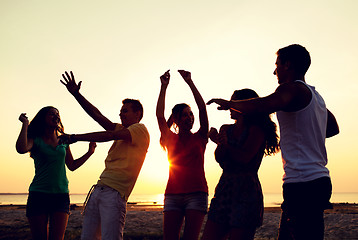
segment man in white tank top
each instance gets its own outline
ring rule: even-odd
[[[323,213],[330,205],[329,201],[331,196],[332,187],[328,169],[326,168],[327,156],[325,145],[325,139],[339,133],[338,125],[334,116],[326,107],[324,100],[314,88],[305,83],[305,75],[311,63],[309,52],[302,46],[295,44],[279,49],[277,53],[276,68],[274,73],[277,77],[279,85],[275,92],[265,97],[239,101],[229,101],[221,99],[211,99],[208,104],[215,103],[219,105],[218,110],[225,110],[232,109],[246,114],[261,113],[277,113],[280,129],[280,144],[284,169],[283,184],[283,195],[284,201],[281,206],[282,210],[280,229],[278,239],[324,239],[324,230]]]

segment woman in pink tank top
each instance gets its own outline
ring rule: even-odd
[[[204,154],[208,138],[208,119],[206,109],[206,105],[199,92],[195,86],[191,78],[191,73],[183,70],[178,71],[191,89],[199,110],[200,129],[193,134],[191,130],[194,122],[194,116],[189,105],[183,103],[175,105],[167,122],[164,116],[165,96],[167,87],[169,83],[170,76],[169,70],[160,77],[161,81],[161,88],[157,105],[157,118],[161,134],[160,142],[162,146],[168,153],[168,159],[170,164],[169,177],[165,193],[164,208],[164,239],[179,239],[180,231],[185,218],[185,223],[183,239],[198,239],[200,232],[203,220],[207,211],[208,201],[208,189],[204,171]],[[173,125],[175,132],[170,131]]]

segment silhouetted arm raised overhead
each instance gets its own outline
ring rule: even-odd
[[[199,110],[199,115],[200,127],[199,131],[202,135],[207,136],[209,128],[208,118],[207,114],[206,105],[200,93],[193,82],[191,76],[191,72],[190,72],[183,70],[178,70],[178,71],[190,88],[193,94],[194,98]]]
[[[170,127],[167,122],[164,116],[165,104],[165,100],[166,92],[169,82],[170,78],[170,74],[168,69],[160,78],[161,82],[161,87],[157,103],[156,110],[156,115],[159,127],[162,137],[166,138],[170,131]]]
[[[61,83],[66,86],[67,90],[74,96],[77,101],[90,117],[91,117],[98,123],[106,130],[114,130],[115,128],[115,123],[112,122],[107,118],[93,105],[79,92],[81,85],[82,81],[81,81],[77,84],[75,80],[74,74],[70,70],[70,74],[66,71],[63,75],[62,73],[63,80],[60,80]]]

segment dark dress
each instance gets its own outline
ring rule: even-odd
[[[260,182],[258,178],[257,172],[260,166],[264,153],[264,144],[260,149],[260,150],[249,163],[245,164],[239,163],[230,158],[229,154],[222,159],[215,158],[223,169],[223,173],[215,190],[215,194],[211,202],[209,210],[208,217],[211,221],[230,227],[240,228],[245,227],[245,228],[252,227],[256,228],[262,225],[264,205],[263,204],[263,196]],[[232,125],[227,129],[228,144],[240,148],[246,142],[248,135],[248,128],[244,129],[238,141],[233,138],[233,131],[234,125]]]

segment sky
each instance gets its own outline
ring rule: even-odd
[[[176,103],[184,102],[190,105],[196,117],[193,131],[198,130],[198,110],[189,88],[176,70],[183,69],[192,72],[192,79],[206,102],[212,98],[229,98],[235,89],[252,88],[262,97],[273,92],[278,85],[276,77],[272,74],[275,68],[276,52],[279,48],[295,43],[305,46],[311,54],[312,64],[306,76],[307,83],[316,87],[324,98],[328,109],[334,114],[340,127],[340,134],[327,140],[328,166],[332,179],[334,192],[358,192],[358,161],[355,151],[358,147],[357,141],[358,97],[358,44],[358,0],[307,0],[293,1],[227,0],[217,1],[205,0],[99,1],[80,0],[76,1],[0,0],[0,133],[0,192],[13,193],[27,192],[34,173],[34,163],[28,154],[18,154],[15,149],[15,143],[21,128],[21,122],[17,119],[21,113],[27,113],[30,121],[43,106],[54,106],[59,109],[66,133],[83,133],[104,130],[88,116],[60,82],[63,71],[73,71],[77,81],[82,81],[81,93],[113,122],[121,122],[118,115],[124,98],[140,99],[144,107],[144,117],[142,121],[150,131],[151,141],[145,161],[132,194],[160,194],[164,192],[168,176],[168,162],[165,153],[159,145],[159,130],[155,115],[155,109],[160,87],[160,76],[170,68],[172,77],[167,91],[166,118]],[[67,171],[70,193],[86,193],[97,180],[104,168],[104,160],[112,143],[98,143],[95,154],[80,168],[74,172]],[[263,158],[259,174],[264,193],[280,193],[282,188],[282,166],[281,155]],[[209,141],[205,155],[205,169],[210,193],[213,193],[221,173],[221,169],[214,159],[215,144]],[[217,110],[215,105],[208,105],[209,126],[219,128],[223,124],[233,123],[228,112]],[[70,146],[75,159],[81,156],[88,150],[88,143],[80,142]]]

